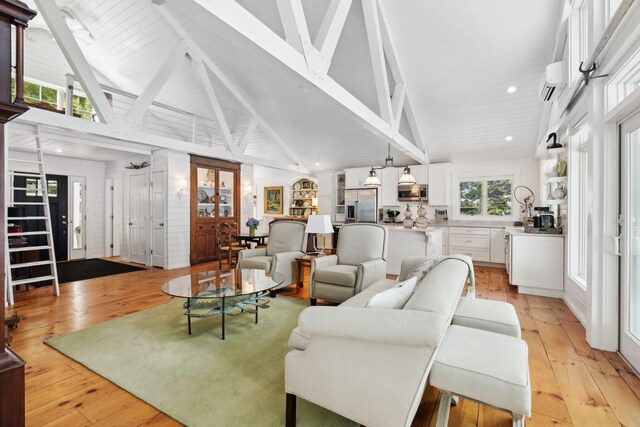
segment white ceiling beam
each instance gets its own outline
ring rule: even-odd
[[[392,101],[393,124],[393,128],[396,132],[399,128],[400,123],[404,106],[404,102],[406,97],[406,89],[404,83],[397,83],[395,86]]]
[[[38,10],[43,16],[57,43],[74,73],[76,77],[80,82],[98,116],[103,123],[108,123],[112,122],[114,118],[114,114],[110,104],[100,87],[99,83],[73,35],[66,23],[61,12],[58,8],[55,1],[47,0],[35,0]]]
[[[420,149],[424,150],[427,158],[429,157],[426,151],[426,147],[422,138],[420,129],[417,122],[413,108],[410,102],[408,93],[406,93],[404,103],[404,111],[406,115],[408,123],[410,127],[416,146]]]
[[[260,115],[248,96],[241,90],[239,85],[234,83],[226,76],[209,56],[193,41],[189,35],[176,20],[163,6],[163,2],[159,0],[155,9],[160,14],[176,33],[183,42],[187,43],[189,52],[201,59],[225,87],[252,116],[256,118],[260,127],[276,144],[286,157],[299,165],[301,169],[308,170],[305,164],[301,158],[290,146],[286,141],[284,141],[265,119]],[[296,55],[304,61],[303,54],[290,50],[294,49],[278,36],[271,32],[290,52]]]
[[[380,23],[378,16],[377,0],[364,0],[362,4],[370,55],[380,114],[383,120],[392,125],[393,115],[391,104],[390,93],[385,58],[382,42]]]
[[[244,133],[238,142],[238,149],[241,154],[244,154],[249,143],[258,125],[258,120],[253,116],[252,116],[246,129]]]
[[[167,56],[163,64],[149,81],[140,95],[136,100],[127,113],[126,120],[133,123],[140,123],[145,112],[150,106],[175,70],[185,57],[186,51],[182,44],[178,44]]]
[[[397,53],[398,49],[389,26],[389,20],[381,2],[377,1],[383,48],[393,77],[396,84],[401,83],[405,86],[406,95],[403,103],[406,115],[417,147],[425,151],[425,155],[428,157],[426,150],[426,145],[421,133],[420,128],[416,120],[412,106],[409,92],[407,88],[402,67]]]
[[[300,0],[277,0],[277,5],[283,27],[285,33],[286,41],[302,54],[312,46],[303,8]]]
[[[195,73],[204,88],[211,107],[213,111],[215,120],[222,135],[222,139],[225,147],[228,151],[234,154],[238,154],[234,141],[222,109],[212,84],[211,78],[210,77],[201,58],[192,58],[192,65],[194,68]]]
[[[106,124],[84,120],[69,116],[34,108],[28,111],[15,120],[11,122],[11,126],[18,125],[43,125],[43,132],[59,133],[60,135],[77,136],[77,143],[82,143],[83,139],[101,140],[108,139],[110,148],[125,151],[132,151],[128,148],[132,143],[154,148],[164,148],[179,152],[218,158],[225,160],[255,164],[283,170],[288,170],[303,173],[309,173],[308,169],[302,168],[298,165],[285,162],[281,160],[272,160],[251,156],[235,155],[223,149],[201,144],[196,144],[144,132],[134,129],[130,130],[126,129],[115,131]]]
[[[332,59],[347,18],[353,0],[332,0],[324,17],[314,41],[314,46],[320,53],[321,59],[329,65]],[[327,65],[327,72],[329,67]]]
[[[384,120],[336,82],[328,76],[318,76],[309,72],[304,55],[299,52],[239,4],[233,1],[223,2],[211,0],[192,0],[210,14],[202,14],[196,18],[207,24],[211,29],[246,51],[284,73],[305,90],[328,97],[349,117],[373,134],[392,144],[397,149],[422,164],[426,163],[426,154],[404,138],[394,138],[395,134],[390,124]]]

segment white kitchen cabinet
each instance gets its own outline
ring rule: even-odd
[[[505,263],[505,247],[504,240],[505,230],[502,228],[495,228],[491,230],[491,263]]]
[[[491,248],[490,229],[486,228],[460,227],[450,227],[448,239],[448,248],[450,254],[462,254],[470,256],[473,261],[487,262],[491,262]]]
[[[429,179],[428,174],[428,165],[414,165],[409,167],[412,174],[416,180],[416,184],[428,184]],[[401,173],[404,168],[400,170]]]
[[[364,187],[364,183],[369,175],[370,168],[353,168],[349,169],[345,169],[345,184],[347,189],[352,188],[360,188]]]
[[[397,199],[398,193],[398,185],[399,173],[401,173],[401,169],[397,168],[386,168],[377,172],[377,173],[381,180],[382,184],[380,189],[381,199],[381,206],[394,206],[399,204]]]
[[[518,286],[519,293],[561,298],[563,297],[564,264],[564,236],[534,235],[522,233],[511,234],[511,284]]]
[[[429,185],[428,204],[434,206],[447,206],[451,204],[451,163],[442,163],[440,164],[430,164],[428,170],[428,183]]]

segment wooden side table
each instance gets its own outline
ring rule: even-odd
[[[307,266],[311,269],[311,260],[320,257],[317,255],[307,255],[295,258],[298,274],[298,281],[296,285],[297,293],[303,287],[304,273],[304,267]]]

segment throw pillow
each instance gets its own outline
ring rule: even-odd
[[[417,283],[417,278],[413,277],[390,288],[375,295],[369,299],[365,307],[370,308],[402,309],[412,295]]]
[[[438,261],[438,256],[430,256],[422,260],[407,274],[406,278],[407,280],[414,277],[417,278],[417,282],[420,283],[425,276],[437,265]]]

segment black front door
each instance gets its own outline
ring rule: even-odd
[[[52,228],[55,256],[57,261],[63,261],[68,260],[68,238],[67,234],[68,212],[68,176],[47,175]],[[27,190],[14,190],[14,202],[42,202],[41,193],[36,190],[42,186],[37,177],[14,176],[14,187],[27,188]],[[44,216],[44,207],[40,205],[17,205],[10,216]],[[17,225],[21,225],[24,232],[35,231],[42,231],[46,230],[44,221],[38,220],[13,221]],[[33,235],[27,237],[30,246],[39,246],[47,244],[46,235]]]

